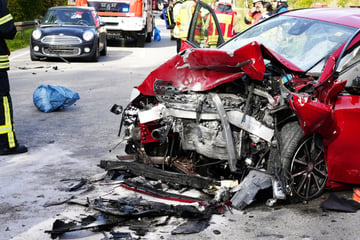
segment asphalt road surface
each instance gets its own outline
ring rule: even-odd
[[[0,157],[0,240],[11,239],[50,239],[50,235],[43,231],[51,229],[55,219],[63,216],[76,218],[79,214],[85,216],[87,212],[82,207],[64,204],[47,207],[44,204],[69,198],[71,194],[65,190],[68,184],[81,178],[102,174],[104,170],[97,166],[101,160],[115,160],[116,156],[124,153],[117,134],[120,121],[119,117],[109,112],[114,103],[126,106],[132,88],[137,85],[154,69],[176,53],[176,42],[170,40],[169,31],[165,29],[163,21],[157,17],[156,22],[161,32],[162,41],[147,43],[144,48],[109,46],[107,57],[101,57],[97,63],[85,62],[44,61],[30,62],[29,49],[23,49],[13,52],[11,56],[11,69],[9,73],[11,81],[11,93],[13,98],[15,127],[18,140],[30,148],[27,154]],[[233,210],[221,215],[214,215],[208,228],[198,234],[184,235],[170,235],[171,229],[180,222],[173,218],[168,225],[153,229],[140,239],[316,239],[358,239],[360,235],[358,224],[360,220],[360,213],[325,212],[319,206],[329,192],[321,197],[308,203],[288,204],[280,203],[272,207],[265,206],[265,200],[260,200],[251,205],[243,211]],[[80,99],[72,106],[64,110],[48,113],[41,112],[34,106],[32,97],[35,89],[42,84],[47,84],[65,86],[79,93]],[[91,193],[95,195],[117,194],[121,196],[136,196],[131,192],[105,185],[97,191]],[[106,239],[104,235],[85,232],[64,236],[60,239]],[[351,198],[351,191],[336,192],[337,196]],[[130,231],[126,228],[122,231]]]

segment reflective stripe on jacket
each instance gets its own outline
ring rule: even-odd
[[[12,39],[15,37],[16,33],[16,29],[13,17],[10,13],[8,9],[4,0],[1,0],[0,3],[0,71],[4,71],[8,70],[10,65],[9,62],[8,56],[10,53],[8,49],[6,44],[5,39]]]
[[[5,121],[3,125],[0,125],[0,135],[5,134],[7,135],[8,147],[10,148],[14,148],[16,145],[15,137],[12,124],[11,117],[11,110],[7,95],[2,97],[3,107],[2,105],[3,109],[4,112],[0,114],[4,114],[4,121]]]
[[[233,27],[235,12],[230,12],[226,13],[215,10],[216,15],[218,19],[220,27],[222,31],[225,42],[226,41],[232,37],[233,37],[235,33]],[[207,43],[208,43],[210,47],[216,47],[218,40],[218,32],[216,28],[215,22],[214,22],[211,17],[210,25],[208,31],[208,36]]]

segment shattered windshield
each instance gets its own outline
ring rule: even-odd
[[[267,20],[258,24],[236,37],[220,48],[225,49],[237,49],[253,41],[256,41],[261,44],[281,55],[300,68],[306,71],[313,67],[325,57],[341,46],[356,30],[355,28],[309,19],[285,16],[278,16]]]
[[[56,10],[51,10],[47,12],[42,21],[43,24],[75,24],[93,26],[95,23],[90,11],[82,11],[71,9],[58,9]]]

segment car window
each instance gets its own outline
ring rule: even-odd
[[[221,47],[223,49],[237,49],[253,41],[256,41],[261,44],[281,55],[303,70],[308,70],[319,63],[327,56],[344,43],[352,34],[356,29],[350,27],[309,19],[285,16],[280,15],[267,20],[265,20],[245,31]]]
[[[90,11],[84,11],[76,9],[58,9],[56,10],[49,10],[44,17],[43,21],[41,21],[45,24],[77,24],[93,26],[95,24],[94,19]]]
[[[360,62],[360,46],[359,46],[355,48],[350,52],[342,58],[338,67],[337,71],[339,72],[343,71],[343,70],[348,68],[356,63]]]
[[[100,18],[97,13],[96,11],[92,11],[92,13],[95,23],[96,26],[99,26],[100,24]]]

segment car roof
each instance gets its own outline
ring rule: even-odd
[[[360,8],[309,8],[307,9],[300,9],[288,11],[283,13],[283,15],[289,16],[306,18],[323,21],[331,23],[341,24],[342,25],[358,28],[360,28]]]
[[[57,6],[49,8],[49,10],[53,10],[66,9],[64,10],[68,9],[81,10],[88,10],[92,11],[96,10],[92,7],[88,7],[76,6]]]

